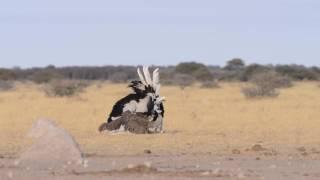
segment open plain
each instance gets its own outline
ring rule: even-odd
[[[106,118],[114,103],[120,98],[126,95],[128,91],[125,84],[112,84],[100,82],[95,82],[82,93],[73,97],[47,97],[43,91],[41,86],[27,83],[22,84],[18,83],[15,89],[7,92],[0,92],[0,179],[121,179],[258,179],[320,179],[320,88],[316,82],[305,82],[295,83],[293,87],[281,90],[279,97],[253,100],[246,99],[241,92],[241,88],[247,85],[241,83],[222,83],[220,88],[210,89],[202,89],[196,86],[188,87],[183,90],[175,86],[163,86],[161,94],[166,97],[165,108],[164,134],[155,134],[139,135],[127,133],[99,133],[97,129]],[[49,168],[47,171],[34,171],[27,168],[18,168],[14,166],[15,158],[33,142],[25,136],[33,123],[40,118],[48,118],[53,120],[72,135],[79,144],[86,158],[86,165],[75,168],[66,168],[62,171]]]

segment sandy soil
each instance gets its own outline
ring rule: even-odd
[[[45,179],[52,180],[69,180],[81,179],[86,180],[115,179],[253,179],[275,179],[279,180],[286,179],[290,180],[311,179],[320,179],[320,156],[305,156],[301,155],[287,156],[280,155],[270,156],[262,155],[260,151],[259,153],[241,154],[227,156],[205,155],[158,155],[148,154],[132,156],[91,156],[87,158],[86,165],[79,167],[64,167],[60,169],[34,170],[27,167],[14,167],[14,159],[2,158],[0,162],[0,178],[3,180],[9,179],[24,180]]]

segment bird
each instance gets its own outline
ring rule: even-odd
[[[109,130],[108,125],[117,124],[116,129],[120,129],[123,121],[116,123],[115,122],[121,118],[125,112],[129,112],[133,114],[137,113],[142,114],[148,119],[148,130],[151,132],[163,132],[163,125],[164,111],[165,113],[163,102],[165,101],[165,97],[160,97],[160,88],[161,86],[159,80],[159,69],[157,68],[154,70],[151,77],[148,66],[143,66],[142,73],[139,67],[137,69],[139,80],[131,81],[128,87],[132,89],[132,93],[118,100],[114,105],[107,119],[107,122],[102,124],[99,128],[100,132],[104,130]]]

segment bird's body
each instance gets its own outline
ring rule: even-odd
[[[138,74],[141,81],[132,81],[129,85],[133,92],[117,101],[113,107],[111,112],[107,120],[107,123],[111,123],[122,117],[125,112],[138,113],[142,114],[146,116],[150,122],[150,130],[153,131],[158,132],[162,131],[164,112],[164,108],[163,104],[164,98],[160,96],[160,89],[159,76],[158,69],[154,70],[153,75],[153,80],[150,76],[149,72],[148,67],[143,68],[144,77],[138,68]],[[99,131],[103,131],[100,128]]]
[[[140,113],[144,113],[148,115],[151,115],[153,108],[153,103],[150,97],[146,95],[142,94],[130,94],[116,102],[109,116],[107,121],[108,123],[119,118],[124,112],[128,111],[132,113],[136,113],[134,112]]]

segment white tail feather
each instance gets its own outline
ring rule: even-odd
[[[157,89],[157,87],[159,84],[159,69],[158,68],[154,70],[153,73],[153,79],[152,82],[153,80],[153,85],[154,89]]]
[[[147,86],[147,84],[144,78],[144,77],[141,72],[139,68],[137,68],[138,75],[140,79],[141,82],[146,86]]]
[[[155,94],[157,95],[160,95],[160,89],[161,85],[159,84],[157,84],[155,88],[154,86],[155,90]]]
[[[159,74],[159,68],[157,68],[153,71],[152,78],[149,71],[148,66],[143,66],[143,74],[141,73],[140,68],[137,68],[138,75],[140,79],[141,82],[146,86],[150,85],[151,86],[152,86],[155,91],[156,96],[157,95],[160,95],[160,88],[161,86],[159,80],[160,79]]]
[[[152,81],[148,68],[148,66],[144,66],[143,69],[144,74],[147,85],[153,86],[152,85]]]

